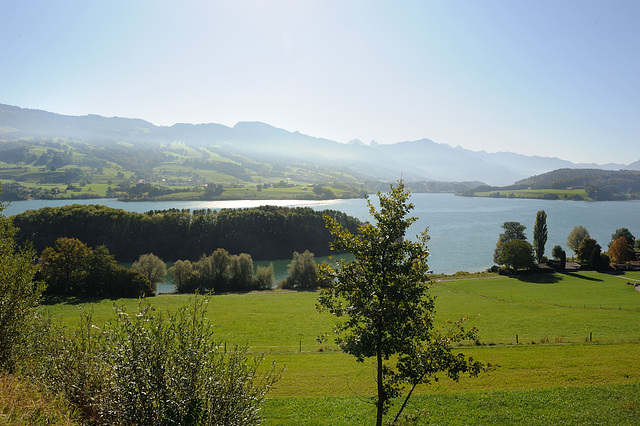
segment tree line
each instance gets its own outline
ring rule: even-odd
[[[144,268],[136,267],[129,269],[118,265],[113,256],[105,246],[99,246],[94,249],[77,239],[64,237],[56,240],[52,247],[47,247],[42,251],[38,263],[39,267],[36,278],[46,283],[46,294],[86,297],[134,297],[153,296],[158,282]]]
[[[537,213],[534,229],[533,245],[528,242],[524,232],[526,227],[518,222],[508,221],[502,225],[503,231],[499,236],[494,253],[494,263],[504,266],[507,270],[492,269],[502,272],[510,272],[534,268],[535,264],[548,264],[562,270],[565,269],[567,256],[562,247],[558,245],[554,246],[551,253],[554,259],[550,261],[545,255],[545,247],[548,235],[546,222],[547,216],[543,209]],[[587,229],[581,225],[573,227],[567,238],[567,245],[575,254],[575,260],[583,267],[599,270],[609,269],[614,265],[618,267],[626,267],[628,263],[637,259],[640,248],[640,243],[627,228],[619,228],[612,235],[607,250],[603,250],[601,245],[591,237]]]
[[[91,247],[105,246],[119,262],[132,262],[144,253],[153,253],[166,260],[188,259],[193,261],[198,259],[205,253],[212,253],[218,248],[223,248],[232,254],[246,253],[258,260],[290,257],[294,251],[310,250],[320,256],[329,255],[331,235],[325,226],[323,216],[332,217],[354,232],[361,221],[336,210],[315,211],[310,208],[293,208],[268,206],[246,209],[224,209],[218,212],[211,210],[182,210],[174,209],[141,213],[129,212],[100,205],[73,205],[61,207],[48,207],[28,211],[12,216],[13,225],[17,228],[16,239],[20,245],[30,241],[38,253],[53,245],[59,237],[76,238]]]

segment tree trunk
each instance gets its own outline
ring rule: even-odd
[[[382,357],[381,344],[379,344],[376,350],[377,362],[377,388],[378,392],[377,405],[377,417],[376,426],[382,426],[384,407],[385,399],[383,381],[383,361]]]

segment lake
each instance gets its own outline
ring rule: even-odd
[[[600,202],[461,197],[450,194],[415,194],[411,195],[410,201],[416,206],[412,214],[419,218],[410,229],[408,237],[417,235],[420,230],[429,227],[429,267],[436,273],[453,273],[457,271],[482,271],[492,266],[494,249],[504,221],[518,221],[527,227],[526,233],[530,242],[533,238],[533,229],[537,211],[545,210],[547,214],[548,238],[545,252],[549,257],[553,246],[560,245],[571,255],[566,246],[566,238],[575,225],[584,225],[606,251],[612,235],[618,228],[625,227],[640,238],[640,201]],[[304,200],[258,200],[179,202],[120,202],[114,199],[93,200],[33,200],[12,202],[4,212],[8,216],[30,209],[36,209],[47,206],[61,206],[71,204],[101,204],[130,211],[141,212],[173,208],[184,209],[211,209],[256,207],[264,204],[295,207],[310,207],[316,210],[331,209],[342,211],[363,220],[370,220],[365,199],[308,201]],[[277,278],[286,275],[287,259],[275,263]]]

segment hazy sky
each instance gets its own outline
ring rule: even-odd
[[[555,156],[578,162],[614,162],[627,164],[640,159],[640,1],[582,0],[357,1],[353,0],[321,1],[200,1],[0,0],[0,103],[72,115],[94,114],[144,119],[158,125],[214,122],[232,126],[239,121],[261,121],[285,129],[344,142],[355,139],[388,143],[425,138],[473,150],[511,151],[529,155]]]

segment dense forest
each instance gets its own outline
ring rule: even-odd
[[[357,219],[334,210],[315,211],[310,208],[290,208],[269,206],[247,209],[224,209],[218,212],[210,210],[178,210],[150,211],[144,214],[129,212],[100,205],[71,205],[62,207],[48,207],[37,210],[30,210],[10,217],[17,229],[16,240],[21,244],[31,242],[38,253],[52,245],[59,237],[76,238],[91,247],[105,245],[119,262],[132,262],[142,254],[152,252],[166,261],[181,259],[195,260],[220,248],[228,250],[231,254],[248,253],[256,260],[267,259],[290,258],[294,251],[310,250],[319,256],[328,255],[331,236],[325,225],[324,215],[334,218],[354,233],[361,222]]]

